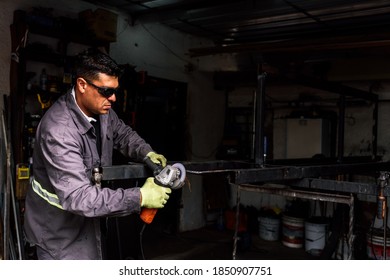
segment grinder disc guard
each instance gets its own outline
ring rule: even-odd
[[[186,175],[186,171],[184,166],[180,163],[176,163],[172,165],[172,167],[177,168],[179,173],[180,173],[178,177],[175,181],[171,187],[171,189],[178,189],[182,187],[183,187],[185,181]]]

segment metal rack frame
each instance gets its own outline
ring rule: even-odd
[[[257,89],[255,99],[255,115],[254,162],[230,161],[182,162],[189,174],[199,175],[223,173],[227,176],[230,185],[237,187],[237,207],[233,254],[233,259],[236,258],[237,235],[240,194],[241,190],[265,193],[272,193],[281,195],[303,197],[309,199],[331,201],[350,205],[349,245],[352,249],[353,235],[353,217],[354,201],[353,194],[380,195],[386,199],[390,194],[390,190],[386,183],[381,189],[375,184],[335,180],[345,175],[354,174],[376,176],[378,172],[390,171],[390,162],[385,162],[377,158],[377,134],[378,112],[378,99],[377,95],[348,87],[335,83],[313,81],[305,79],[295,80],[301,84],[339,94],[338,143],[337,155],[335,159],[326,159],[322,161],[308,160],[284,161],[265,162],[264,139],[265,104],[265,83],[267,76],[266,72],[257,76]],[[370,158],[364,157],[352,158],[343,156],[344,150],[344,127],[346,96],[350,96],[365,99],[373,102],[373,114],[374,124],[372,130],[373,135],[372,154]],[[103,168],[103,180],[145,178],[150,174],[141,163]],[[268,182],[278,182],[289,186],[303,188],[305,191],[266,188],[262,184]],[[348,196],[334,193],[348,193]]]

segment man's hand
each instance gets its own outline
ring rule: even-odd
[[[158,185],[154,183],[154,178],[152,177],[148,177],[144,185],[140,188],[141,196],[141,207],[150,208],[163,208],[167,201],[169,197],[169,194],[173,191],[169,188],[163,187]]]
[[[162,165],[162,167],[165,167],[167,162],[167,160],[163,155],[155,153],[156,152],[149,152],[146,156],[150,158],[153,163],[154,161],[154,163]]]

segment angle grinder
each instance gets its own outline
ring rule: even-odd
[[[152,170],[154,178],[154,182],[158,185],[165,187],[168,187],[174,190],[182,188],[185,183],[186,173],[185,167],[180,163],[176,163],[172,165],[166,165],[164,168],[160,165],[153,162],[149,157],[145,157],[144,161],[147,166]],[[157,212],[157,209],[149,208],[143,208],[141,211],[140,217],[145,223],[150,224],[153,220]]]

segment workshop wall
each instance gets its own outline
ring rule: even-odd
[[[372,92],[373,93],[378,94],[379,99],[378,108],[378,139],[377,143],[378,147],[378,155],[383,156],[383,160],[390,160],[390,129],[389,131],[390,123],[390,78],[380,79],[380,76],[371,80],[351,81],[345,83],[352,86],[356,88]],[[356,125],[353,131],[349,136],[350,137],[354,136],[359,139],[359,143],[363,143],[359,147],[359,153],[362,152],[364,153],[367,148],[366,141],[367,138],[362,137],[362,132],[367,129],[364,128],[360,129],[360,127]],[[367,116],[367,119],[362,119],[362,115],[365,112],[360,112],[357,110],[350,116],[357,117],[361,122],[366,121],[372,116]],[[348,148],[353,149],[350,141],[345,143],[349,143]],[[357,148],[355,144],[355,152]]]
[[[136,71],[145,71],[152,76],[187,83],[187,99],[188,143],[187,160],[209,160],[215,158],[216,149],[222,137],[224,121],[224,92],[214,91],[213,77],[214,71],[230,71],[237,70],[236,55],[225,54],[196,58],[192,58],[187,55],[187,49],[209,44],[205,40],[184,34],[157,24],[150,24],[137,22],[133,25],[129,24],[129,16],[121,14],[118,18],[117,42],[111,44],[111,56],[119,62],[134,65]]]

